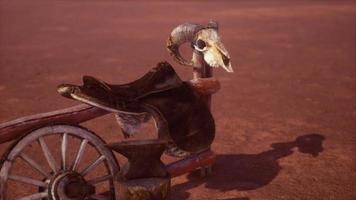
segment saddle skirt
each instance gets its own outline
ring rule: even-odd
[[[137,131],[141,124],[148,121],[151,115],[154,118],[158,132],[158,137],[169,142],[169,153],[176,151],[176,156],[184,156],[190,153],[196,153],[208,149],[213,141],[215,133],[215,129],[214,120],[203,98],[191,87],[189,83],[182,81],[168,62],[161,62],[142,77],[135,81],[130,83],[119,85],[113,85],[89,76],[83,76],[83,86],[67,84],[58,85],[58,91],[62,96],[110,111],[116,114],[118,122],[122,129],[125,137],[127,137]],[[182,150],[177,152],[175,149]]]

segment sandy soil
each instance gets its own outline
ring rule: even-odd
[[[191,77],[191,70],[175,63],[165,50],[165,41],[172,28],[183,22],[205,23],[212,18],[219,22],[224,43],[229,51],[236,74],[228,74],[219,68],[215,73],[222,83],[222,90],[213,98],[213,113],[216,119],[217,133],[213,148],[219,154],[212,176],[202,179],[193,174],[173,179],[172,199],[277,200],[285,199],[290,200],[356,200],[356,165],[355,161],[356,129],[356,3],[349,1],[300,1],[296,2],[276,1],[236,1],[202,2],[198,1],[181,3],[173,1],[148,3],[138,2],[93,1],[0,1],[0,121],[4,122],[22,116],[64,108],[76,104],[59,96],[54,88],[61,83],[80,83],[82,74],[92,75],[113,83],[123,83],[136,79],[147,71],[159,61],[166,60],[175,66],[178,73],[187,80]],[[108,141],[117,141],[123,139],[112,115],[85,123]],[[1,153],[9,144],[0,144]]]

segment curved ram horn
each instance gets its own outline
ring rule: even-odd
[[[183,65],[191,66],[194,64],[190,61],[188,61],[183,58],[180,53],[179,50],[180,45],[181,45],[186,42],[192,42],[194,38],[196,33],[206,27],[196,24],[189,23],[185,23],[176,27],[171,33],[169,38],[167,42],[167,48],[170,53],[174,58],[176,61]]]

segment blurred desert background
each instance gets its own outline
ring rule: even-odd
[[[0,8],[0,123],[28,115],[70,107],[79,103],[61,97],[56,91],[56,86],[62,83],[80,84],[82,75],[91,75],[114,84],[126,83],[138,78],[159,62],[165,60],[172,64],[182,79],[192,78],[191,68],[181,66],[170,57],[165,47],[167,38],[173,28],[184,22],[207,23],[211,18],[219,22],[222,40],[229,52],[235,73],[230,74],[218,68],[213,73],[221,81],[222,89],[213,97],[212,110],[216,123],[216,138],[212,146],[218,157],[211,176],[204,178],[191,174],[172,179],[171,199],[176,200],[190,199],[195,200],[209,199],[232,200],[356,200],[356,1],[284,1],[280,0],[194,1],[118,1],[81,0],[39,1],[1,0]],[[83,124],[109,142],[123,140],[122,134],[112,115],[108,115]],[[315,154],[302,151],[296,139],[316,135],[322,136],[321,149],[316,145],[311,147]],[[139,137],[154,136],[153,129],[148,127]],[[0,154],[4,152],[10,143],[0,144]],[[12,193],[20,192],[21,188],[14,188]]]

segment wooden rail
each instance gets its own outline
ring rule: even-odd
[[[46,125],[57,124],[72,124],[72,125],[81,123],[95,118],[109,113],[110,112],[95,107],[84,104],[80,104],[80,105],[60,110],[28,116],[24,117],[11,121],[0,124],[0,144],[16,139],[27,133],[29,131]]]
[[[186,158],[177,161],[169,164],[166,167],[167,171],[168,171],[172,178],[175,177],[188,173],[197,169],[206,167],[210,166],[214,163],[216,159],[216,155],[211,150],[207,150],[198,154],[195,154]]]

